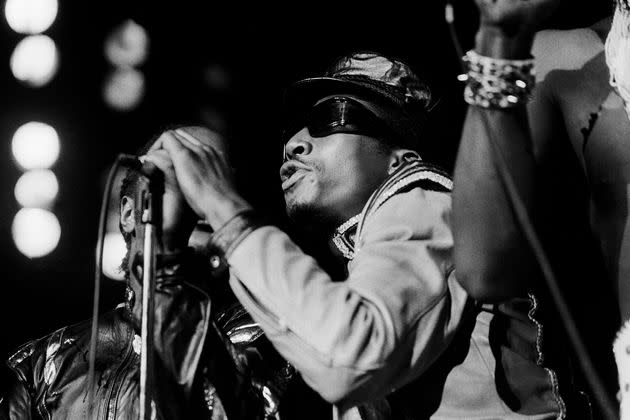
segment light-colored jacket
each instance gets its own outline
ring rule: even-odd
[[[515,406],[505,402],[495,383],[495,372],[500,370],[490,345],[489,333],[496,310],[481,310],[473,304],[455,278],[452,257],[453,241],[449,222],[451,205],[450,194],[409,183],[391,183],[390,191],[379,190],[364,211],[355,245],[354,259],[348,263],[348,278],[342,282],[333,282],[313,258],[305,254],[284,232],[273,226],[260,227],[243,239],[228,257],[231,273],[230,284],[239,300],[259,324],[276,348],[301,374],[306,382],[335,407],[336,418],[359,418],[358,405],[400,393],[406,397],[390,400],[394,418],[403,413],[408,418],[494,419],[499,418],[557,418],[560,411],[561,403],[544,368],[536,365],[535,354],[522,358],[537,385],[536,391]],[[535,348],[536,325],[527,316],[528,305],[521,321],[528,329],[528,349]],[[410,391],[417,385],[417,395]]]

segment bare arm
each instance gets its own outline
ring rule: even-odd
[[[517,223],[497,168],[497,158],[491,142],[495,142],[496,148],[504,158],[523,201],[531,214],[535,207],[533,190],[535,159],[524,106],[503,110],[491,110],[470,106],[466,119],[456,166],[453,198],[454,202],[453,215],[455,245],[455,262],[458,278],[464,287],[474,298],[484,301],[500,300],[518,293],[525,288],[534,266],[531,254]],[[477,37],[478,53],[488,56],[513,56],[529,50],[519,44],[515,46],[495,34],[481,30]]]

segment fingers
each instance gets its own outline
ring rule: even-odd
[[[175,130],[174,135],[179,139],[184,142],[188,142],[190,145],[207,150],[209,149],[209,146],[204,144],[199,140],[184,130],[182,129],[179,129]]]
[[[174,131],[169,131],[164,134],[161,138],[163,138],[162,147],[170,153],[173,158],[175,154],[179,154],[187,152],[191,152],[197,155],[199,155],[203,153],[205,149],[196,141],[191,141],[185,137],[182,136]]]
[[[189,133],[184,131],[177,131],[172,133],[174,138],[179,141],[183,149],[180,149],[180,153],[187,149],[192,152],[200,159],[207,162],[219,163],[224,166],[227,166],[227,159],[223,153],[213,147],[203,143]]]
[[[167,136],[168,131],[165,131],[160,135],[156,141],[152,144],[147,153],[149,153],[153,151],[158,150],[163,148],[163,141],[166,134]]]
[[[162,136],[161,136],[152,144],[147,153],[151,152],[155,150],[158,150],[162,148]]]
[[[208,176],[210,172],[218,175],[230,177],[232,172],[225,155],[211,146],[203,143],[197,138],[185,131],[176,130],[164,135],[162,143],[164,150],[170,154],[177,174],[179,178],[180,172],[184,173],[193,167],[204,168],[202,171]]]
[[[203,144],[197,139],[185,131],[181,129],[174,130],[168,130],[162,133],[157,140],[153,143],[149,149],[148,153],[157,150],[164,148],[165,143],[175,137],[182,141],[185,146],[189,146],[195,149],[199,148],[200,149],[205,148]]]
[[[149,162],[153,164],[158,167],[161,171],[165,173],[173,171],[173,164],[171,158],[166,150],[155,150],[141,157],[142,162]]]
[[[195,137],[195,135],[183,128],[181,128],[174,131],[177,137],[187,141],[192,144],[203,149],[204,151],[218,155],[226,162],[228,161],[226,154],[222,148],[222,140],[218,138],[212,138],[211,134],[217,136],[219,134],[211,132],[205,133],[204,139]]]
[[[175,171],[173,163],[171,158],[166,150],[161,149],[159,150],[155,150],[146,155],[142,156],[141,159],[143,162],[148,162],[156,166],[164,175],[166,185],[171,187],[177,189],[177,183]]]

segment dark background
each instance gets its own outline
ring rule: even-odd
[[[91,316],[95,244],[97,240],[97,221],[105,173],[118,152],[132,153],[168,123],[211,123],[213,112],[224,116],[239,172],[239,183],[244,194],[259,210],[284,227],[282,195],[277,173],[281,161],[282,91],[291,81],[320,72],[336,57],[353,50],[376,50],[405,60],[429,81],[439,102],[432,115],[432,144],[439,148],[433,159],[451,170],[464,112],[457,59],[444,22],[442,2],[428,1],[405,5],[393,2],[342,9],[339,2],[303,4],[293,9],[251,6],[235,2],[229,7],[216,6],[215,2],[141,2],[61,1],[56,21],[46,33],[56,42],[61,54],[59,72],[48,85],[37,89],[26,87],[13,78],[8,63],[11,52],[22,36],[11,31],[3,17],[0,22],[0,225],[0,359],[5,359],[19,344]],[[19,208],[13,196],[14,185],[21,173],[11,158],[10,143],[15,129],[28,120],[40,120],[55,126],[61,138],[61,155],[54,168],[61,188],[54,210],[63,228],[58,249],[44,258],[30,260],[16,250],[11,235],[11,221]],[[111,67],[103,55],[103,41],[112,28],[130,17],[147,29],[151,41],[148,61],[140,67],[146,77],[146,94],[140,106],[131,112],[116,112],[103,103],[101,91],[104,80]],[[551,21],[554,27],[564,28],[590,25],[610,12],[613,2],[604,0],[567,1]],[[471,0],[456,3],[457,26],[464,48],[471,48],[477,16]],[[122,294],[122,284],[107,280],[103,287],[102,308],[115,306]],[[212,88],[207,82],[207,66],[221,66],[229,77],[226,89]],[[5,370],[0,371],[0,387],[6,383]]]

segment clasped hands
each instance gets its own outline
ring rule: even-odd
[[[233,170],[228,160],[220,135],[207,129],[178,128],[180,129],[165,131],[152,146],[144,157],[145,161],[155,164],[164,174],[165,188],[163,218],[163,235],[165,248],[182,249],[187,246],[188,239],[197,219],[205,219],[215,231],[237,214],[252,207],[236,191]]]

